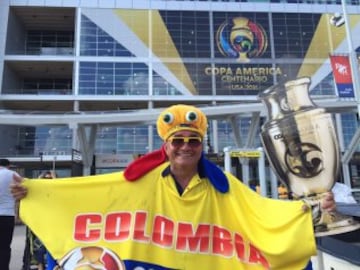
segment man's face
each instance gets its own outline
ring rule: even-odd
[[[198,162],[201,156],[202,150],[203,150],[202,139],[198,133],[190,131],[180,131],[173,134],[167,141],[165,146],[165,150],[169,160],[172,166],[177,166],[181,167],[186,166],[197,167]]]

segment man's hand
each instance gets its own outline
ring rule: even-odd
[[[309,197],[302,199],[305,203],[303,209],[306,211],[311,211],[314,229],[316,237],[332,235],[352,231],[360,228],[360,224],[354,220],[351,216],[347,216],[337,212],[336,209],[336,204],[333,192],[327,192],[322,194],[319,196]]]
[[[321,209],[326,211],[331,212],[336,210],[336,203],[334,198],[334,194],[330,191],[323,194],[323,198],[321,200],[320,205]]]
[[[20,200],[24,198],[27,194],[27,188],[22,184],[23,180],[23,178],[17,174],[14,174],[13,177],[13,182],[10,186],[10,190],[12,195],[16,200]]]
[[[308,197],[302,200],[306,203],[303,206],[303,211],[305,212],[310,210],[311,209],[313,213],[316,212],[324,211],[331,212],[336,210],[336,203],[334,199],[334,195],[332,191],[331,191],[321,194],[321,199],[318,198],[320,197]]]

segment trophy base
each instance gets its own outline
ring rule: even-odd
[[[360,229],[360,223],[356,221],[353,217],[341,214],[337,212],[328,212],[322,211],[320,221],[314,224],[315,237],[327,236],[345,233]]]
[[[345,233],[360,229],[360,223],[351,216],[344,215],[336,211],[326,211],[321,209],[321,201],[324,195],[325,194],[315,194],[311,196],[307,196],[302,199],[311,206],[312,215],[313,219],[314,227],[314,232],[316,237],[328,236],[333,235]]]

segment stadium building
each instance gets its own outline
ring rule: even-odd
[[[224,148],[245,152],[245,157],[232,159],[231,166],[239,176],[248,180],[258,178],[256,158],[246,157],[246,152],[256,151],[261,145],[259,137],[260,127],[266,120],[266,109],[256,96],[277,83],[303,76],[311,77],[310,92],[314,102],[333,113],[342,153],[342,179],[356,191],[360,188],[360,168],[358,116],[359,105],[357,99],[359,89],[357,59],[356,54],[360,41],[360,8],[358,0],[351,0],[343,3],[338,0],[238,1],[83,0],[7,0],[0,2],[0,138],[0,155],[9,158],[25,176],[34,177],[44,168],[53,168],[62,176],[100,173],[125,167],[133,158],[159,147],[161,142],[156,133],[155,120],[161,108],[178,103],[193,104],[203,108],[210,120],[205,145],[210,158],[223,166]],[[335,81],[334,69],[338,64],[348,72],[352,68],[352,81]]]

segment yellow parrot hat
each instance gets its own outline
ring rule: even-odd
[[[162,112],[159,116],[157,120],[157,131],[160,137],[165,141],[174,133],[183,130],[187,130],[197,132],[202,138],[206,133],[208,124],[206,115],[199,109],[193,106],[189,105],[178,104],[169,107]]]

